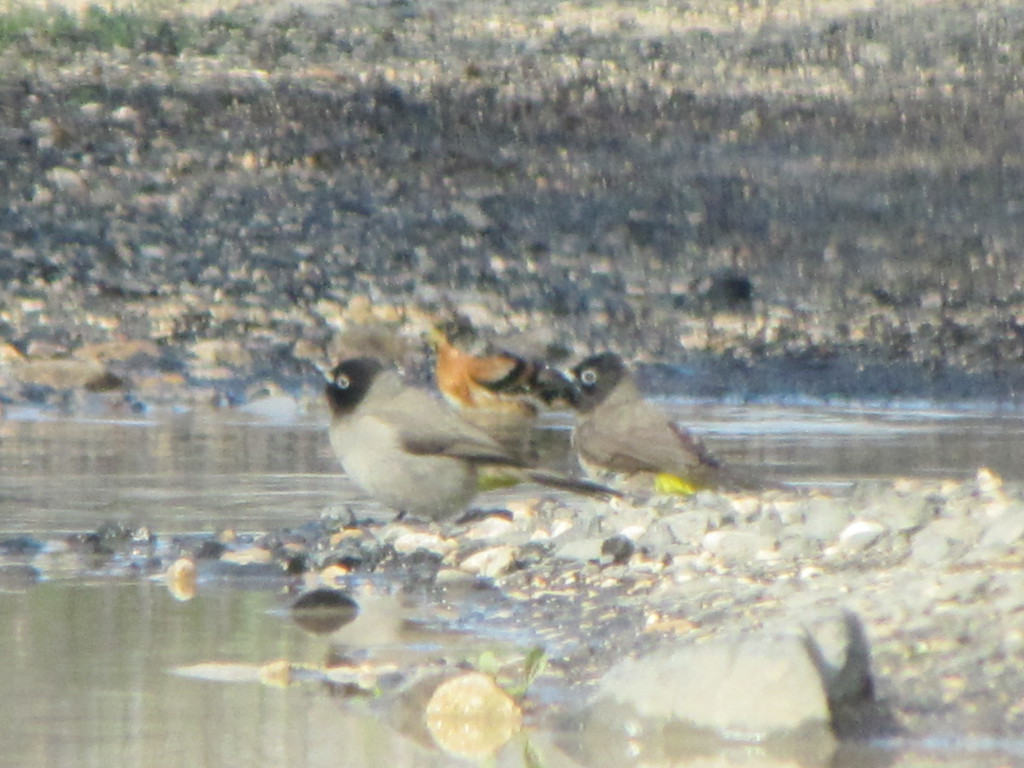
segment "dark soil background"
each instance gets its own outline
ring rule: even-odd
[[[690,5],[395,2],[375,4],[247,7],[190,13],[89,10],[79,15],[10,10],[0,24],[0,391],[3,401],[74,404],[81,389],[127,392],[136,404],[199,398],[237,403],[273,380],[294,394],[315,391],[316,369],[343,352],[371,348],[416,361],[426,353],[420,335],[431,323],[455,317],[487,339],[508,340],[565,359],[607,346],[639,360],[683,367],[687,391],[710,397],[919,398],[1015,401],[1024,381],[1024,130],[1024,10],[1012,2],[880,3],[713,2]]]

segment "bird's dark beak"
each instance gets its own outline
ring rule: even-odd
[[[536,394],[547,406],[564,405],[575,407],[580,395],[577,385],[571,377],[560,371],[549,367],[545,367],[537,372],[533,384],[533,388]]]

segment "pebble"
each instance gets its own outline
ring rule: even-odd
[[[498,546],[479,551],[467,557],[459,562],[459,568],[464,571],[481,577],[493,579],[508,571],[515,559],[515,549],[510,546]]]
[[[928,524],[934,518],[944,502],[940,497],[932,496],[918,497],[890,494],[866,510],[866,514],[884,521],[894,531],[903,533],[910,532],[916,532]]]
[[[701,541],[701,545],[704,550],[724,560],[752,560],[764,551],[773,550],[776,545],[775,540],[757,533],[749,531],[725,530],[721,531],[713,531],[705,535]]]
[[[602,559],[603,540],[598,538],[590,538],[567,542],[556,548],[553,554],[555,558],[587,562],[594,562]]]
[[[584,744],[594,741],[605,754],[605,762],[614,762],[612,755],[630,753],[634,748],[652,756],[670,750],[677,760],[684,755],[700,756],[715,743],[744,742],[769,745],[776,758],[801,756],[800,764],[813,755],[812,764],[826,764],[836,746],[835,733],[850,732],[875,706],[870,652],[866,631],[859,617],[850,611],[827,611],[805,626],[714,637],[697,644],[683,637],[668,640],[658,650],[638,658],[621,661],[602,676],[596,693],[580,714]]]
[[[184,602],[190,600],[197,594],[197,570],[195,561],[190,557],[181,557],[174,561],[167,569],[165,573],[165,582],[169,592],[177,600]]]
[[[983,497],[993,497],[1002,491],[1003,487],[1003,479],[996,473],[988,468],[983,467],[978,469],[975,475],[975,482],[976,492]]]
[[[917,562],[923,565],[934,565],[950,557],[952,550],[952,543],[946,536],[934,531],[930,531],[919,535],[914,538],[911,550],[911,557]]]
[[[780,558],[785,560],[798,561],[813,557],[821,553],[822,548],[819,542],[805,538],[799,534],[787,533],[781,538],[777,551]]]
[[[812,500],[805,505],[801,511],[804,521],[802,532],[805,537],[821,542],[831,542],[836,540],[849,521],[849,513],[842,505],[836,504],[834,500],[821,498]]]
[[[553,521],[546,535],[548,538],[555,539],[560,537],[571,531],[575,528],[575,523],[571,519],[560,518]],[[538,529],[538,533],[542,533],[543,529]]]
[[[443,557],[457,549],[458,545],[456,541],[434,533],[421,532],[405,530],[390,538],[391,543],[397,553],[402,554],[409,554],[418,550],[422,550]]]
[[[838,540],[841,549],[846,552],[861,552],[874,545],[886,532],[886,527],[879,522],[868,520],[855,520],[849,524],[839,533]]]
[[[912,558],[920,564],[931,565],[962,555],[971,548],[977,536],[977,524],[965,517],[943,517],[935,520],[913,537],[910,552]]]
[[[627,563],[633,555],[636,550],[636,546],[629,537],[620,534],[609,538],[602,542],[601,551],[602,556],[610,558],[613,563],[619,565]]]
[[[471,526],[459,537],[465,540],[483,540],[498,539],[509,534],[513,530],[517,528],[516,523],[511,520],[493,515]]]
[[[981,590],[994,608],[1005,615],[1019,613],[1024,607],[1024,573],[1017,571],[991,575],[984,573],[979,575],[983,582]],[[972,592],[974,596],[979,592]]]
[[[254,546],[235,550],[226,550],[219,556],[222,562],[240,565],[257,564],[265,564],[275,562],[275,556],[273,551],[264,547]]]
[[[119,123],[136,123],[139,119],[139,115],[137,111],[130,106],[126,105],[122,105],[111,112],[111,119]]]
[[[1018,508],[1006,511],[987,526],[978,543],[979,547],[987,549],[1008,549],[1019,543],[1024,536],[1024,509]]]
[[[54,167],[46,175],[48,179],[58,191],[81,197],[88,195],[88,188],[83,173],[72,168],[64,167]]]
[[[666,529],[674,541],[681,544],[696,544],[701,541],[710,528],[709,512],[697,509],[678,513],[662,519],[658,525]]]
[[[807,512],[814,508],[814,501],[805,501],[793,498],[776,498],[769,501],[765,509],[775,513],[782,524],[787,527],[803,526]]]
[[[198,341],[190,345],[189,352],[201,366],[212,368],[223,366],[242,368],[249,366],[252,361],[251,353],[238,341],[227,339],[207,339]]]

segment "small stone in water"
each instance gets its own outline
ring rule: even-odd
[[[879,540],[886,530],[885,526],[875,521],[861,520],[855,520],[845,527],[840,533],[838,539],[842,549],[849,552],[859,552],[869,548]]]
[[[425,708],[424,716],[427,727],[438,746],[451,754],[471,759],[481,759],[492,755],[510,739],[521,727],[521,710],[514,700],[487,675],[476,671],[444,681],[436,688]]]
[[[315,634],[329,634],[355,619],[359,611],[359,607],[356,601],[344,591],[327,587],[320,587],[303,593],[292,603],[291,614],[294,621],[304,629]]]
[[[175,599],[183,602],[191,599],[195,596],[197,589],[197,575],[195,562],[191,558],[183,557],[178,559],[166,570],[165,577],[168,590]]]

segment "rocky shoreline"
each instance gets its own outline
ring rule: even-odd
[[[27,588],[35,578],[67,578],[82,569],[92,578],[166,574],[168,587],[181,599],[190,599],[213,583],[319,584],[346,590],[374,576],[422,595],[463,632],[478,632],[496,642],[506,635],[543,647],[549,666],[541,680],[550,692],[537,724],[550,728],[552,699],[561,712],[595,690],[615,693],[614,720],[626,723],[621,707],[655,711],[646,749],[664,749],[658,734],[696,706],[685,697],[734,685],[751,691],[694,725],[728,740],[736,737],[729,718],[747,717],[761,679],[771,680],[763,708],[772,727],[754,722],[747,737],[759,742],[778,733],[802,733],[808,716],[820,736],[833,733],[861,744],[865,738],[1014,738],[1024,718],[1024,677],[1016,660],[1024,635],[1024,576],[1019,555],[1024,544],[1024,493],[984,469],[971,481],[863,483],[842,494],[818,490],[772,491],[749,495],[702,492],[684,500],[671,497],[605,502],[519,491],[499,507],[452,524],[398,521],[366,509],[366,515],[323,519],[259,535],[157,537],[152,530],[106,526],[91,535],[48,541],[12,537],[0,542],[4,588]],[[647,689],[647,664],[679,664],[680,674],[694,675],[688,654],[726,654],[699,684]],[[614,742],[601,707],[586,705],[594,724],[577,736],[576,749]],[[403,684],[420,681],[423,671],[414,666],[400,670],[381,706],[402,701]],[[823,677],[786,671],[822,658]],[[625,674],[608,670],[634,656],[639,666]],[[802,662],[802,648],[819,648]],[[623,732],[618,747],[635,742]],[[486,616],[478,627],[466,615]],[[189,562],[186,580],[175,571]]]

